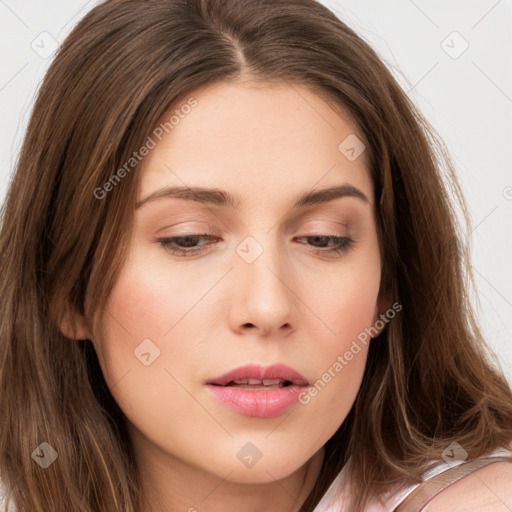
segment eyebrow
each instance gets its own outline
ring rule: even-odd
[[[165,197],[171,197],[194,201],[215,206],[236,209],[241,202],[240,198],[220,189],[214,188],[179,186],[169,186],[157,190],[153,192],[136,204],[136,209],[140,208],[143,204]],[[293,209],[300,208],[316,204],[323,204],[342,197],[355,197],[369,204],[370,202],[366,195],[359,189],[348,183],[344,184],[314,191],[308,191],[299,195],[292,207]]]

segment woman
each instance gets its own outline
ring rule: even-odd
[[[184,0],[110,0],[94,8],[69,35],[52,64],[39,92],[4,211],[0,245],[2,263],[1,392],[0,411],[5,419],[0,454],[1,478],[17,510],[133,511],[270,510],[274,511],[391,510],[431,471],[490,454],[507,454],[512,440],[512,391],[488,357],[467,298],[469,268],[452,201],[464,204],[450,163],[434,134],[372,50],[332,13],[314,1]],[[492,482],[504,504],[512,465],[504,460],[478,470],[478,481]],[[456,493],[457,506],[466,511],[483,489],[472,483]],[[429,510],[444,509],[467,478],[437,496]],[[442,178],[451,178],[456,195],[450,198]]]

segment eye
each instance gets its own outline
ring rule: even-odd
[[[207,250],[210,244],[195,245],[202,239],[211,239],[218,238],[206,233],[200,234],[189,234],[180,236],[160,238],[156,240],[167,251],[173,254],[188,256]],[[307,239],[318,245],[314,245],[312,251],[318,254],[342,254],[348,252],[354,244],[354,240],[349,237],[343,236],[321,235],[316,234],[302,237],[298,239]],[[334,245],[330,247],[328,245],[331,241]]]
[[[211,238],[215,238],[211,235],[206,233],[201,234],[192,234],[174,237],[167,237],[158,239],[158,241],[162,247],[173,254],[186,255],[194,254],[205,250],[204,244],[199,246],[194,246],[198,239]]]
[[[352,248],[354,241],[352,238],[344,236],[322,235],[314,235],[306,236],[300,238],[312,240],[314,244],[319,244],[314,246],[313,252],[320,254],[328,253],[341,254],[348,252]],[[326,249],[324,248],[329,242],[333,242],[334,245]]]

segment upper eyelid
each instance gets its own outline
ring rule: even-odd
[[[319,222],[322,223],[328,223],[337,226],[340,231],[349,229],[353,225],[352,214],[350,216],[344,215],[345,220],[334,219],[330,218],[305,219],[303,218],[310,214],[302,214],[299,218],[284,224],[293,231],[297,230],[299,225],[303,225],[302,230],[310,231],[310,229],[318,230],[333,229],[331,228],[319,227],[307,228],[310,224]],[[191,226],[187,225],[182,229],[190,230],[191,234],[196,234],[200,231],[211,234],[217,233],[218,229],[212,227],[210,221],[188,220],[183,220],[183,221],[160,229],[159,232],[190,222]],[[222,221],[222,228],[229,232],[234,231]],[[200,226],[196,226],[196,224],[200,224]]]
[[[303,229],[300,234],[295,234],[294,237],[322,236],[341,237],[345,237],[350,236],[350,231],[347,229],[343,230],[334,230],[327,228],[319,228],[315,229]],[[178,238],[190,236],[192,237],[205,236],[213,238],[217,238],[220,236],[218,232],[214,230],[195,229],[184,231],[179,231],[168,234],[164,233],[157,235],[160,238]]]

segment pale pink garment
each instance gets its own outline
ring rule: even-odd
[[[347,474],[347,470],[350,458],[313,511],[314,512],[354,512],[348,510],[347,505],[348,501],[347,498],[348,490],[347,485],[348,479]],[[397,505],[419,485],[419,483],[406,487],[402,491],[393,494],[389,493],[382,497],[384,505],[375,499],[365,508],[364,512],[392,512]],[[461,464],[464,461],[459,461],[444,462],[434,461],[431,462],[432,467],[423,474],[422,479],[424,481],[454,466]],[[512,444],[507,448],[500,448],[485,456],[512,456]]]

